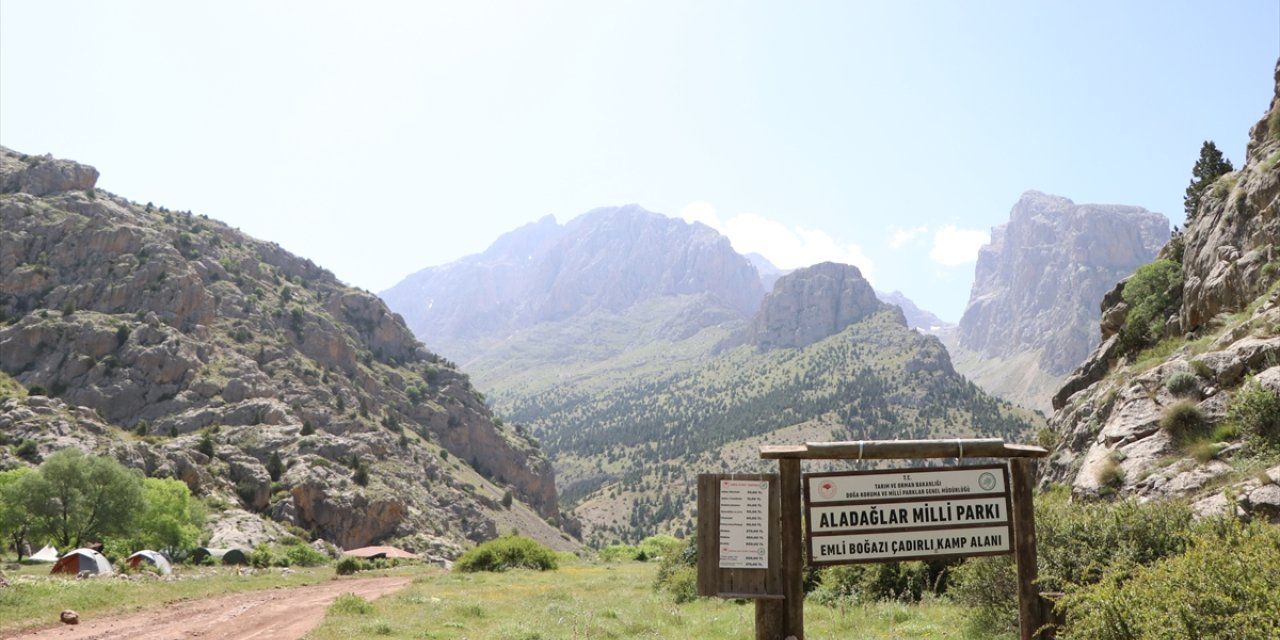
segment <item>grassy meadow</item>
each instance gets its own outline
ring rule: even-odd
[[[656,592],[652,589],[658,563],[627,562],[605,563],[570,561],[554,571],[515,570],[502,573],[449,573],[442,570],[424,570],[407,589],[370,603],[355,597],[343,598],[330,607],[323,625],[308,634],[308,640],[342,640],[371,637],[441,640],[513,640],[650,639],[747,640],[754,637],[754,604],[706,598],[677,606],[668,593]],[[944,600],[928,600],[922,605],[882,603],[834,608],[811,603],[806,608],[806,632],[811,640],[857,637],[864,639],[944,639],[1013,638],[971,631],[963,608]]]

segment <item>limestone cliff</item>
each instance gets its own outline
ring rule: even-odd
[[[1168,294],[1173,305],[1157,318],[1164,328],[1163,341],[1154,348],[1139,350],[1126,346],[1119,331],[1131,315],[1121,282],[1102,301],[1101,343],[1055,395],[1052,434],[1059,442],[1046,474],[1047,481],[1069,482],[1078,493],[1132,493],[1144,496],[1177,495],[1195,497],[1202,511],[1218,510],[1227,503],[1220,487],[1227,486],[1241,512],[1280,520],[1280,465],[1258,472],[1255,467],[1276,464],[1256,438],[1233,430],[1241,425],[1231,412],[1241,401],[1243,389],[1280,404],[1280,271],[1280,140],[1280,64],[1275,75],[1276,96],[1263,118],[1252,128],[1245,164],[1239,171],[1220,177],[1206,192],[1186,231],[1162,250],[1160,258],[1179,264],[1181,279]],[[1195,446],[1162,427],[1174,412],[1193,416]]]
[[[1138,207],[1111,205],[1078,205],[1066,198],[1027,191],[1012,208],[1009,223],[992,228],[991,242],[980,250],[970,300],[958,327],[961,346],[994,357],[1007,357],[1018,353],[1042,350],[1041,367],[1050,374],[1063,375],[1082,362],[1098,339],[1098,301],[1115,283],[1152,259],[1169,238],[1169,223],[1165,217]]]
[[[0,150],[0,371],[66,405],[71,416],[96,415],[102,424],[70,418],[53,430],[30,398],[0,406],[0,439],[34,438],[42,455],[67,445],[107,452],[148,473],[181,478],[198,493],[231,495],[242,507],[304,528],[346,547],[399,537],[423,547],[428,539],[453,543],[491,538],[510,523],[498,500],[507,488],[539,514],[535,520],[558,518],[553,472],[536,444],[497,421],[462,372],[424,348],[376,296],[344,286],[323,268],[205,217],[136,203],[95,189],[96,169],[72,162]],[[263,466],[274,451],[289,467],[275,482]],[[216,444],[212,459],[195,449],[207,434]],[[0,466],[19,463],[0,446]],[[368,470],[368,485],[356,483],[358,467]],[[541,522],[543,537],[558,538],[558,533]]]
[[[828,262],[797,270],[779,278],[761,305],[749,330],[747,341],[763,350],[803,347],[838,333],[848,326],[884,309],[895,308],[901,318],[901,309],[882,303],[856,266]]]

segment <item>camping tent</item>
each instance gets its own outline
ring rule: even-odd
[[[419,556],[397,548],[388,546],[371,546],[344,551],[343,554],[345,555],[368,559],[386,558],[399,559],[408,559],[419,560]]]
[[[46,545],[37,552],[29,556],[29,561],[40,562],[56,563],[59,558],[56,548]]]
[[[219,563],[229,565],[248,565],[248,555],[244,550],[219,548],[199,547],[194,552],[192,556],[192,562],[196,564],[204,564],[204,559],[211,556],[214,560],[214,563]]]
[[[168,575],[172,573],[172,569],[169,561],[165,556],[157,552],[149,550],[141,550],[128,557],[126,561],[130,567],[137,569],[152,570],[162,575]]]
[[[57,561],[52,569],[51,574],[61,573],[70,574],[78,574],[82,572],[88,572],[92,574],[107,575],[114,574],[110,563],[102,554],[92,550],[81,548],[72,551],[63,556]]]

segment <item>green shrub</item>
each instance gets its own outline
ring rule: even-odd
[[[696,580],[697,546],[691,541],[685,541],[677,548],[673,548],[662,558],[653,586],[654,590],[669,593],[677,604],[689,602],[697,598]]]
[[[308,567],[321,566],[329,562],[329,556],[304,544],[296,544],[287,548],[284,555],[288,562],[289,566],[302,567]]]
[[[38,455],[38,445],[33,439],[24,439],[14,448],[14,454],[18,457],[33,463]]]
[[[1265,443],[1280,443],[1280,394],[1264,387],[1251,377],[1238,389],[1228,408],[1228,420],[1237,425],[1251,438],[1256,438]]]
[[[1199,377],[1207,379],[1213,379],[1216,375],[1214,370],[1205,362],[1201,360],[1192,360],[1190,364],[1195,374]]]
[[[818,602],[830,605],[846,602],[867,603],[882,601],[894,601],[919,602],[925,593],[939,595],[946,589],[950,568],[956,563],[951,561],[940,561],[926,562],[912,561],[843,566],[827,568],[819,573],[813,595]]]
[[[1185,371],[1181,371],[1173,374],[1168,377],[1165,382],[1165,386],[1168,391],[1175,395],[1183,395],[1195,389],[1197,385],[1197,378],[1195,374]]]
[[[366,615],[374,612],[374,608],[371,602],[360,596],[353,593],[346,593],[338,596],[330,606],[328,610],[329,613],[348,615]]]
[[[1204,415],[1196,402],[1192,400],[1184,399],[1168,407],[1160,421],[1160,428],[1171,435],[1176,442],[1184,443],[1198,435],[1202,435],[1207,425]]]
[[[1164,335],[1165,319],[1173,310],[1180,295],[1182,280],[1181,265],[1174,261],[1161,259],[1139,267],[1133,276],[1126,282],[1122,292],[1122,298],[1129,306],[1124,325],[1120,333],[1120,342],[1126,349],[1137,349],[1156,342]]]
[[[265,544],[260,544],[250,553],[248,558],[250,565],[256,568],[268,568],[274,566],[287,566],[287,561],[276,554]]]
[[[1232,523],[1224,533],[1205,531],[1185,553],[1133,571],[1131,575],[1111,573],[1098,583],[1067,595],[1062,604],[1070,612],[1069,625],[1057,636],[1065,640],[1125,640],[1139,638],[1159,638],[1173,640],[1208,638],[1231,638],[1235,640],[1260,640],[1280,637],[1280,547],[1280,528],[1261,523],[1247,526]]]
[[[371,565],[365,561],[356,557],[349,556],[341,558],[336,565],[336,573],[339,575],[351,575],[357,572],[370,569]]]
[[[1081,586],[1097,583],[1108,575],[1129,576],[1135,569],[1183,552],[1197,534],[1213,525],[1196,525],[1191,507],[1181,501],[1155,500],[1140,504],[1130,499],[1112,503],[1072,501],[1064,487],[1036,496],[1036,518],[1040,592],[1070,591]],[[975,627],[987,633],[1017,631],[1016,573],[1009,557],[971,558],[956,570],[956,584],[948,593],[971,608]]]
[[[461,555],[454,563],[454,569],[463,572],[489,571],[498,572],[516,568],[524,568],[540,570],[553,570],[558,568],[558,560],[554,551],[526,537],[515,535],[508,535],[483,543]]]

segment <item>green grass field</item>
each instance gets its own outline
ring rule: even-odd
[[[654,593],[652,585],[658,564],[629,562],[615,564],[572,562],[555,571],[463,574],[429,570],[405,590],[373,602],[371,608],[347,601],[331,607],[323,625],[307,635],[308,640],[348,640],[352,638],[379,637],[442,640],[502,640],[649,639],[746,640],[754,637],[754,603],[709,599],[676,606],[666,593]],[[969,631],[964,610],[943,599],[919,605],[884,603],[834,608],[810,603],[806,608],[806,633],[811,640],[844,638],[877,639],[954,639],[1003,638]]]

